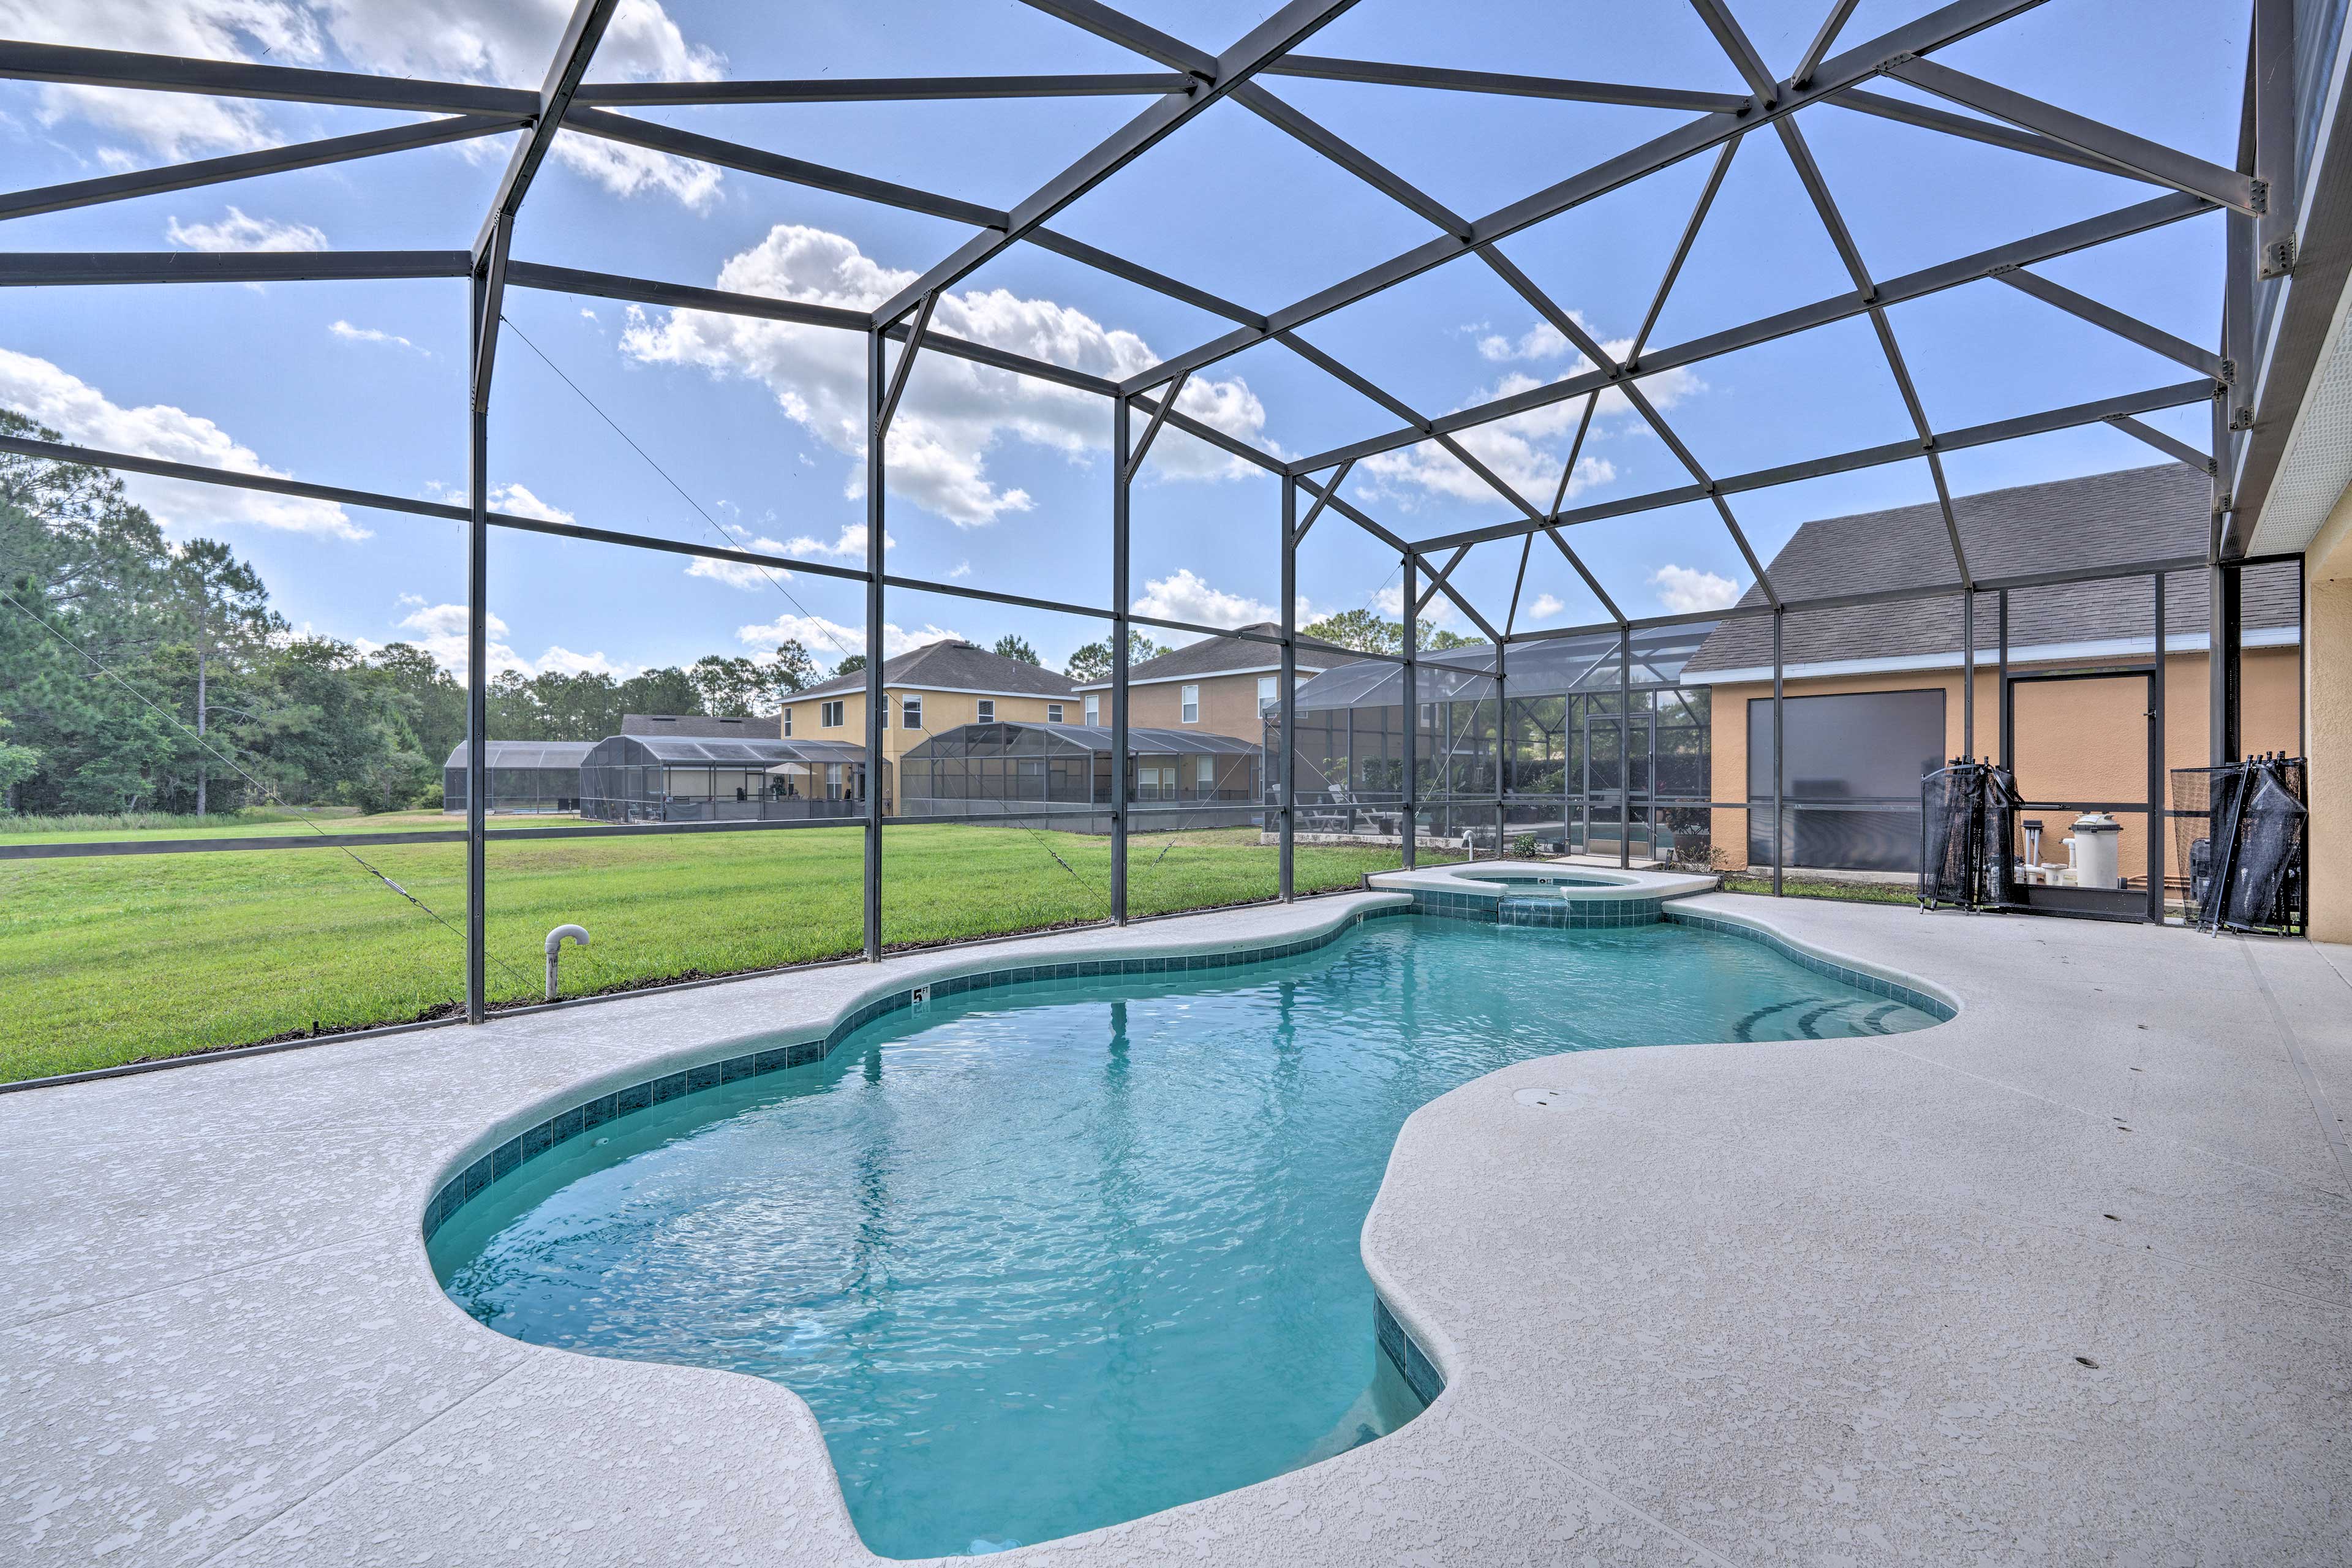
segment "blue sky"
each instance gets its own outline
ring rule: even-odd
[[[414,496],[452,496],[464,485],[464,288],[443,282],[16,290],[0,297],[0,397],[88,443]],[[853,336],[517,290],[498,374],[490,478],[503,508],[709,543],[722,531],[821,562],[860,552],[859,343]],[[891,571],[1100,606],[1109,596],[1108,405],[935,357],[919,363],[892,447]],[[514,254],[531,260],[866,306],[947,255],[970,231],[945,221],[564,135],[524,211]],[[1278,307],[1431,237],[1428,224],[1235,105],[1221,103],[1054,221],[1057,228],[1261,310]],[[800,637],[827,663],[864,643],[861,590],[818,577],[691,568],[682,558],[499,533],[489,594],[505,665],[627,670]],[[1156,66],[1017,3],[628,1],[591,79],[1149,70]],[[0,0],[0,36],[535,86],[567,8],[562,0]],[[14,221],[15,250],[460,247],[471,242],[506,153],[497,139]],[[2247,14],[2242,0],[2059,0],[1938,55],[1943,62],[2222,163],[2233,159]],[[1895,275],[2160,194],[2152,187],[1822,106],[1799,119],[1874,275]],[[454,657],[466,584],[457,524],[135,479],[175,537],[216,535],[256,561],[293,620],[345,639],[425,641]],[[1120,99],[651,110],[649,118],[979,202],[1008,206],[1145,105]],[[1268,78],[1281,96],[1457,210],[1476,217],[1674,126],[1679,112]],[[1365,0],[1310,44],[1311,53],[1740,92],[1738,76],[1688,6],[1571,3],[1433,6]],[[1911,428],[1866,322],[1844,322],[1648,383],[1679,436],[1718,475],[1909,437]],[[1932,423],[1946,429],[2187,379],[2186,370],[1990,280],[1889,312]],[[1487,269],[1457,262],[1314,323],[1303,335],[1428,415],[1575,373],[1579,358]],[[1279,486],[1269,477],[1173,433],[1156,448],[1134,501],[1134,607],[1223,625],[1274,614]],[[397,114],[0,83],[0,141],[21,187],[404,121]],[[1850,285],[1775,136],[1747,137],[1651,342],[1666,345],[1847,289]],[[1024,245],[983,266],[940,305],[940,327],[1115,375],[1221,335],[1218,319]],[[1710,160],[1699,157],[1523,233],[1502,248],[1612,349],[1636,330]],[[1195,377],[1185,408],[1266,449],[1292,457],[1392,428],[1394,418],[1277,345],[1262,344]],[[1629,614],[1698,608],[1747,587],[1750,574],[1709,508],[1583,524],[1570,537]],[[2218,337],[2221,218],[2210,216],[2040,268],[2047,276],[2203,344]],[[1423,538],[1513,515],[1443,454],[1407,450],[1358,466],[1346,493],[1402,534]],[[1915,462],[1737,498],[1735,511],[1766,556],[1804,519],[1932,499],[1926,466]],[[1953,454],[1947,469],[1960,492],[2161,460],[2102,426]],[[893,639],[1021,631],[1055,663],[1103,626],[929,594],[892,596]],[[1310,614],[1394,602],[1394,556],[1336,519],[1301,550],[1299,589]],[[1603,402],[1571,494],[1591,502],[1682,483],[1675,458],[1630,412]],[[1488,463],[1548,506],[1580,405],[1569,402],[1472,442]],[[1134,15],[1212,51],[1246,32],[1271,5],[1128,0]],[[1787,72],[1818,26],[1827,0],[1734,0],[1766,62]],[[1519,626],[1580,625],[1606,616],[1549,547],[1532,556]],[[1520,552],[1499,542],[1475,550],[1455,580],[1499,622]],[[1932,8],[1925,0],[1864,0],[1843,36],[1856,43]],[[2200,405],[2149,419],[2202,447]]]

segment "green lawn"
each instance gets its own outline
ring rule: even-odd
[[[1822,879],[1802,879],[1783,875],[1783,896],[1858,902],[1907,905],[1918,902],[1916,888],[1910,883],[1890,884],[1850,882]],[[1722,881],[1723,891],[1769,896],[1772,890],[1769,869],[1759,875],[1736,872],[1725,875]]]
[[[446,1015],[463,998],[462,941],[331,847],[0,862],[0,1081],[259,1042],[312,1029],[334,1030]],[[488,857],[489,984],[494,1002],[538,999],[545,931],[569,921],[587,927],[593,943],[562,958],[567,996],[853,953],[860,944],[861,830],[847,828],[493,842]],[[1110,845],[1102,837],[995,826],[919,826],[885,829],[884,940],[893,946],[940,942],[1107,918]],[[1129,912],[1140,916],[1274,897],[1276,853],[1244,829],[1136,835],[1129,850]],[[365,859],[458,929],[464,925],[464,846],[436,844],[362,847]],[[1393,849],[1299,846],[1296,882],[1301,893],[1357,886],[1363,872],[1394,868]],[[177,826],[128,837],[185,837]]]

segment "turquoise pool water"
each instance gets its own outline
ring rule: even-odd
[[[857,1528],[873,1551],[897,1557],[986,1552],[1115,1522],[1272,1477],[1385,1433],[1414,1412],[1411,1394],[1378,1358],[1358,1237],[1400,1125],[1417,1106],[1498,1066],[1544,1053],[1682,1041],[1826,1037],[1920,1028],[1931,1016],[1818,975],[1753,942],[1667,923],[1602,931],[1536,931],[1417,917],[1380,920],[1300,958],[1177,976],[1040,983],[963,994],[877,1020],[819,1064],[715,1088],[631,1114],[543,1155],[458,1209],[429,1244],[444,1288],[482,1321],[518,1339],[594,1353],[748,1372],[792,1386],[817,1413]]]

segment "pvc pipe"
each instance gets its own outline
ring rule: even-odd
[[[544,943],[546,963],[545,999],[550,1002],[557,1001],[559,994],[558,965],[561,944],[568,938],[583,948],[590,943],[589,932],[579,925],[567,923],[555,928],[548,933]]]

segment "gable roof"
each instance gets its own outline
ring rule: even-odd
[[[924,644],[884,662],[883,678],[885,686],[978,692],[984,695],[1068,697],[1076,689],[1066,676],[997,654],[967,641],[947,640]],[[819,683],[786,699],[793,702],[865,689],[866,671],[860,670]]]
[[[624,714],[620,733],[626,735],[667,735],[708,738],[763,738],[774,735],[780,717],[772,713],[751,717],[730,716]]]
[[[1129,668],[1129,684],[1213,676],[1219,674],[1261,672],[1280,667],[1280,647],[1271,643],[1240,642],[1230,638],[1205,637],[1193,643]],[[1296,633],[1297,668],[1318,673],[1358,656],[1341,645]],[[1279,636],[1279,624],[1265,620],[1234,629],[1268,636]],[[1078,684],[1077,690],[1107,690],[1111,683],[1108,679]]]
[[[2078,564],[2200,556],[2207,550],[2211,484],[2205,473],[2173,463],[1955,497],[1952,510],[1971,570],[1979,579],[2017,576]],[[1769,564],[1774,585],[1789,600],[1954,583],[1958,576],[1940,507],[1926,504],[1805,522]],[[1886,661],[1889,668],[1959,662],[1963,611],[1957,595],[1790,613],[1783,618],[1784,668]],[[2012,650],[2151,642],[2153,602],[2146,576],[2011,590],[2009,640]],[[1685,666],[1685,679],[1770,668],[1771,616],[1727,616]],[[2292,569],[2249,569],[2242,579],[2242,623],[2248,632],[2297,625],[2296,592]],[[2208,574],[2197,570],[2168,575],[2166,636],[2175,647],[2201,647],[2208,629]],[[1979,598],[1974,634],[1979,657],[1998,655],[2000,633],[1989,598]],[[1753,586],[1738,602],[1745,607],[1767,602]]]

